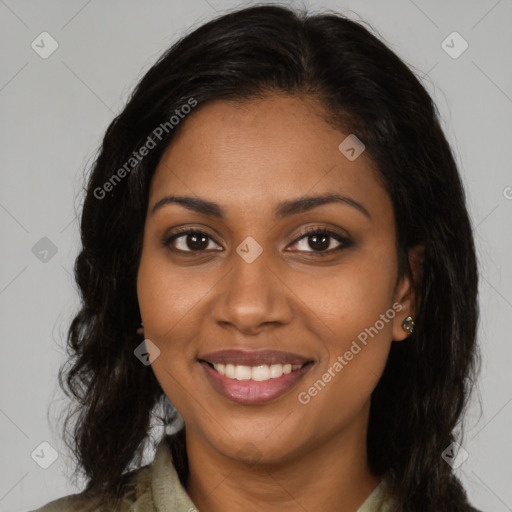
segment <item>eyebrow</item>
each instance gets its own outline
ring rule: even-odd
[[[282,219],[297,214],[305,212],[326,204],[339,203],[348,205],[358,210],[368,218],[371,219],[370,213],[362,204],[347,196],[339,194],[332,193],[318,196],[308,196],[282,202],[277,205],[275,212],[275,218]],[[170,204],[178,204],[192,211],[205,215],[214,217],[220,219],[226,219],[225,212],[217,203],[191,196],[165,196],[154,205],[151,211],[152,215],[164,206]]]

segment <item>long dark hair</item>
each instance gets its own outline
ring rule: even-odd
[[[136,284],[150,181],[163,152],[186,119],[208,101],[220,99],[241,100],[277,93],[304,95],[320,100],[327,120],[363,141],[392,200],[395,215],[400,272],[408,272],[407,249],[422,243],[425,248],[422,280],[419,284],[421,302],[414,333],[406,342],[393,343],[384,374],[373,393],[367,442],[369,466],[374,473],[385,477],[398,504],[396,512],[456,512],[468,509],[464,488],[440,455],[455,440],[454,431],[467,404],[477,373],[477,268],[473,236],[461,180],[432,99],[410,69],[367,28],[336,13],[313,14],[269,5],[240,9],[206,23],[173,45],[143,77],[120,115],[109,126],[89,176],[81,220],[82,249],[75,262],[75,276],[81,293],[82,307],[72,322],[68,334],[69,363],[60,369],[59,382],[76,404],[65,419],[64,434],[87,481],[86,493],[107,502],[122,493],[123,474],[140,466],[144,448],[148,446],[151,419],[166,398],[150,366],[144,366],[132,353],[143,338],[135,333],[140,321]],[[173,422],[172,408],[167,408],[162,421]],[[143,145],[152,147],[143,158],[138,151]],[[71,434],[67,428],[70,420],[75,419]]]

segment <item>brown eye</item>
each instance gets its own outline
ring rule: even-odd
[[[314,234],[312,235],[308,235],[307,239],[309,246],[315,251],[323,251],[329,249],[331,238],[328,234]]]
[[[298,247],[299,252],[317,253],[315,255],[321,256],[331,254],[353,245],[349,239],[329,230],[321,229],[315,229],[313,230],[309,230],[292,244]]]
[[[168,237],[163,241],[164,245],[177,252],[202,252],[208,249],[215,249],[209,245],[213,240],[207,232],[195,229],[189,229]]]

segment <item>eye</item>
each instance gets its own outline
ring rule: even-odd
[[[351,246],[352,242],[346,237],[327,229],[317,228],[308,228],[306,232],[293,242],[292,246],[298,246],[298,252],[305,252],[312,253],[316,256],[326,256],[342,250]],[[164,246],[168,247],[171,251],[183,253],[204,252],[208,250],[223,250],[214,248],[219,246],[207,232],[197,228],[184,228],[177,231],[179,232],[165,237],[162,242]],[[306,249],[309,246],[311,250]]]
[[[347,238],[330,230],[319,228],[311,228],[292,244],[292,248],[296,244],[299,248],[299,252],[304,252],[315,253],[314,256],[324,256],[329,255],[351,246],[352,242]],[[307,250],[308,245],[312,250]]]
[[[164,238],[163,244],[171,250],[177,252],[203,252],[208,249],[211,250],[218,250],[211,247],[209,242],[213,242],[212,237],[206,232],[200,229],[187,228],[179,230],[179,232]]]

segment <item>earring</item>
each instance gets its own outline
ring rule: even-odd
[[[140,325],[140,326],[136,331],[137,334],[143,335],[143,324],[141,320]]]
[[[415,323],[412,317],[410,316],[409,316],[403,321],[402,325],[403,329],[408,332],[408,335],[411,335],[413,333],[415,325]]]

